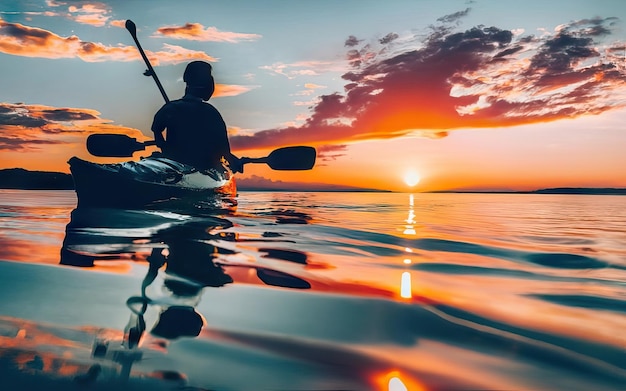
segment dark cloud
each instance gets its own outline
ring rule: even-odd
[[[539,52],[531,59],[531,63],[526,74],[533,74],[539,71],[543,71],[551,73],[556,72],[563,72],[571,69],[573,64],[582,60],[597,57],[599,54],[593,46],[595,41],[588,37],[577,37],[567,33],[560,33],[555,37],[547,41]]]
[[[98,118],[95,111],[91,110],[68,108],[49,108],[45,106],[17,104],[0,103],[0,126],[15,126],[29,128],[44,128],[49,125],[58,122],[68,122],[89,120],[93,120]]]
[[[350,35],[346,40],[344,44],[347,47],[353,47],[359,45],[362,40],[357,39],[357,37]]]
[[[77,111],[73,109],[62,108],[60,109],[42,110],[42,116],[46,119],[52,121],[72,121],[90,120],[98,118],[94,114],[85,112]]]
[[[499,52],[494,55],[494,59],[498,59],[501,57],[512,55],[522,50],[523,50],[523,46],[519,45],[517,46],[508,48]]]
[[[379,40],[379,43],[385,45],[399,38],[399,35],[396,33],[389,33],[384,37]]]
[[[18,137],[6,137],[0,135],[0,150],[17,152],[18,151],[31,151],[40,150],[39,146],[54,145],[65,144],[65,142],[60,141],[56,140],[26,139]]]
[[[625,43],[606,43],[601,40],[611,41],[611,33],[617,20],[613,18],[598,18],[582,20],[559,26],[554,34],[542,36],[517,36],[511,31],[491,26],[478,26],[457,32],[450,25],[468,13],[470,9],[441,18],[444,24],[429,27],[431,33],[421,41],[407,42],[406,38],[400,46],[383,37],[369,44],[348,45],[347,56],[351,69],[342,76],[346,83],[343,93],[323,95],[312,109],[310,116],[302,126],[263,130],[253,135],[233,137],[233,147],[242,149],[274,146],[279,143],[290,144],[309,143],[324,145],[335,143],[343,145],[359,140],[392,138],[412,134],[435,138],[445,137],[450,129],[503,127],[543,122],[599,113],[626,106],[626,72],[618,54]]]
[[[615,17],[610,17],[604,18],[596,17],[591,19],[585,19],[574,22],[564,27],[564,31],[572,31],[593,37],[606,36],[611,34],[611,27],[615,27],[620,18]]]
[[[47,120],[40,118],[36,118],[23,113],[19,113],[7,111],[6,108],[0,108],[4,112],[0,112],[0,126],[6,125],[9,126],[17,126],[29,128],[36,128],[44,126],[48,124]]]
[[[456,12],[448,15],[446,15],[437,19],[438,22],[445,23],[453,23],[458,21],[464,17],[468,15],[471,10],[471,8],[466,8],[465,10]]]

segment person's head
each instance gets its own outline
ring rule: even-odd
[[[202,98],[205,101],[209,100],[215,90],[214,80],[211,73],[212,69],[211,65],[209,63],[202,61],[192,61],[187,66],[184,72],[183,77],[184,82],[187,84],[186,93]]]

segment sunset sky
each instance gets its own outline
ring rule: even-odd
[[[69,172],[67,161],[73,155],[100,162],[121,160],[91,158],[83,143],[91,133],[122,133],[143,139],[151,138],[150,125],[163,100],[152,78],[141,75],[146,68],[123,22],[129,18],[137,24],[138,36],[171,100],[183,96],[182,72],[189,61],[199,59],[212,62],[218,90],[210,102],[220,110],[229,128],[232,150],[238,156],[262,157],[279,146],[312,145],[319,151],[316,168],[303,172],[278,172],[261,165],[247,165],[239,183],[295,182],[320,183],[400,191],[410,190],[403,179],[412,171],[421,178],[414,191],[458,189],[525,190],[547,187],[626,187],[626,0],[542,0],[510,1],[486,0],[433,0],[199,1],[122,1],[0,0],[0,169],[18,167],[34,170]]]

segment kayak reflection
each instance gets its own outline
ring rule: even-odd
[[[163,211],[130,210],[102,208],[79,208],[72,210],[70,221],[67,225],[61,252],[60,264],[81,267],[107,266],[112,261],[146,262],[151,267],[160,263],[166,267],[166,272],[201,285],[217,287],[224,285],[225,275],[224,267],[243,278],[236,282],[255,283],[287,288],[306,289],[312,287],[308,281],[285,272],[273,269],[256,262],[257,258],[276,259],[304,265],[308,265],[307,254],[298,251],[264,247],[265,243],[285,242],[282,238],[269,235],[253,239],[240,239],[237,233],[229,230],[233,225],[226,215],[192,215]],[[240,253],[236,246],[244,242],[259,245],[258,250],[252,254],[248,253],[244,256],[252,259],[248,262],[225,260]],[[245,274],[235,269],[254,269],[256,280],[251,280],[249,272]]]

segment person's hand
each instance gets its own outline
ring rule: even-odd
[[[162,141],[157,140],[156,145],[161,151],[163,153],[165,153],[167,148],[166,145],[165,140],[160,140]]]
[[[244,171],[244,165],[241,159],[237,158],[233,156],[233,158],[229,160],[229,165],[232,171],[235,173],[240,172],[238,173],[243,173]]]

